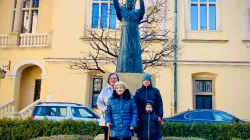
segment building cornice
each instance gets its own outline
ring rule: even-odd
[[[250,66],[250,61],[217,61],[213,60],[215,61],[203,60],[179,60],[178,59],[177,64],[184,65],[221,65],[238,66]],[[52,63],[55,62],[61,62],[63,63],[73,61],[78,59],[70,58],[44,58],[46,62]],[[100,59],[99,62],[102,63],[108,63],[112,61],[114,62],[117,60],[110,60],[104,59]],[[172,60],[168,60],[170,61],[164,61],[167,63],[171,63],[175,62]],[[88,60],[90,63],[94,63],[94,61],[92,60]]]
[[[225,40],[211,39],[182,39],[183,42],[196,43],[226,43],[230,40]]]

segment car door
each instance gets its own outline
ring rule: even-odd
[[[36,120],[40,120],[45,119],[45,118],[47,115],[47,106],[36,106],[33,112],[32,117]]]
[[[65,106],[48,106],[47,109],[47,115],[45,117],[48,119],[60,121],[61,120],[66,119],[67,113],[67,107]]]

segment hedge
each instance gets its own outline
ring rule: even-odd
[[[165,123],[162,127],[162,135],[165,136],[185,137],[195,137],[204,138],[208,140],[228,140],[236,138],[247,140],[245,139],[250,139],[250,123],[246,123],[244,124],[240,123],[226,124],[214,124],[194,123]]]
[[[93,140],[94,138],[95,137],[88,136],[74,135],[59,135],[57,136],[52,136],[46,137],[42,137],[31,139],[34,140]]]
[[[73,135],[59,135],[57,136],[41,137],[33,139],[31,140],[92,140],[95,138],[90,136]],[[192,137],[188,138],[174,137],[164,137],[160,140],[206,140],[202,138],[190,138]],[[133,140],[133,138],[131,139]]]
[[[97,122],[86,122],[82,121],[66,120],[61,121],[47,120],[33,120],[30,118],[25,120],[19,119],[4,119],[0,120],[0,138],[2,139],[9,140],[18,139],[23,140],[27,140],[33,138],[41,137],[45,136],[62,135],[70,135],[77,134],[82,135],[95,136],[101,133],[102,133],[102,131],[101,127],[99,127]]]
[[[0,138],[5,140],[20,139],[24,140],[29,139],[40,137],[50,136],[57,135],[78,135],[91,136],[95,136],[102,133],[102,129],[97,122],[89,122],[69,120],[58,121],[48,120],[33,120],[29,118],[24,120],[20,119],[0,119]],[[170,123],[166,123],[162,125],[162,136],[167,137],[195,137],[204,138],[208,140],[229,140],[235,138],[244,139],[250,139],[250,123],[240,124],[242,123],[226,124],[208,124],[194,123],[190,124]]]

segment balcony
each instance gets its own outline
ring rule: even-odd
[[[15,47],[20,48],[43,48],[50,47],[52,43],[52,33],[25,33],[18,35],[14,36],[14,41],[13,39],[13,35],[11,34],[0,34],[0,48],[7,48],[11,47],[11,48]]]
[[[27,33],[23,34],[20,34],[20,43],[19,47],[45,47],[49,46],[50,37],[48,33]]]

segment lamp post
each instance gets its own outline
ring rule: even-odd
[[[7,71],[4,70],[4,69],[6,66],[8,71],[9,69],[10,71],[11,61],[9,61],[8,65],[2,65],[2,68],[0,68],[0,78],[3,79],[5,78]]]
[[[3,79],[5,78],[7,72],[3,69],[1,69],[0,72],[0,78]]]

